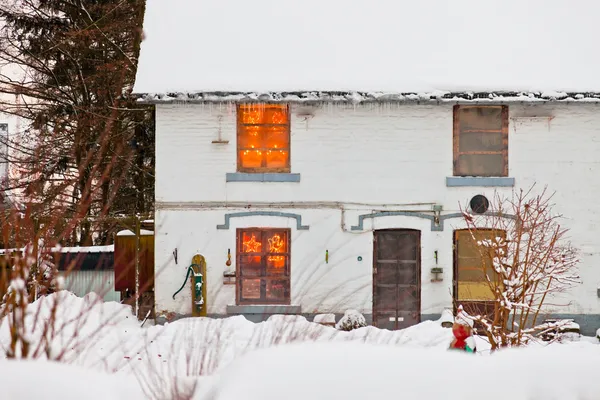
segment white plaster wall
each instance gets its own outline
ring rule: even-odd
[[[17,103],[16,96],[0,93],[0,124],[8,123],[8,137],[9,141],[18,141],[18,135],[23,128],[25,123],[21,118],[17,118],[14,114]],[[8,176],[9,166],[7,156],[14,153],[14,149],[10,148],[3,137],[0,143],[0,181]],[[14,64],[0,65],[0,73],[16,81],[22,79],[24,75],[23,69]],[[0,27],[2,27],[3,23],[0,23]]]
[[[157,105],[157,146],[156,185],[157,216],[156,261],[158,277],[156,287],[157,309],[189,313],[189,290],[184,290],[174,302],[170,297],[182,283],[190,258],[197,250],[206,256],[209,266],[209,312],[224,312],[225,306],[235,302],[234,287],[221,285],[228,247],[235,255],[235,227],[292,227],[292,304],[302,304],[303,312],[341,311],[351,307],[370,313],[372,290],[372,229],[409,228],[422,230],[422,313],[436,313],[451,305],[452,257],[452,229],[463,227],[459,220],[446,220],[444,232],[430,232],[430,221],[411,217],[388,217],[365,221],[365,230],[362,234],[343,232],[341,213],[338,209],[317,209],[313,202],[339,202],[346,209],[344,223],[346,230],[358,223],[358,215],[384,208],[381,204],[396,204],[385,208],[394,210],[430,209],[430,205],[408,205],[412,203],[435,203],[443,205],[445,213],[455,212],[475,194],[493,196],[495,188],[446,188],[445,178],[452,175],[452,105],[341,106],[322,106],[308,122],[298,116],[299,106],[292,107],[291,165],[293,173],[301,173],[300,183],[269,183],[225,182],[225,173],[236,171],[235,106]],[[566,313],[600,313],[600,300],[595,293],[600,281],[599,255],[597,234],[600,218],[596,205],[599,193],[600,109],[596,105],[579,103],[566,105],[510,105],[509,176],[516,178],[516,188],[529,188],[534,182],[555,191],[556,211],[563,214],[574,244],[582,250],[581,274],[584,284],[570,294],[571,306],[559,310]],[[202,209],[201,202],[298,202],[311,202],[313,209],[299,208],[285,211],[301,214],[310,231],[295,231],[295,220],[276,217],[252,217],[231,219],[231,230],[217,230],[216,225],[224,223],[224,213],[239,211],[235,209]],[[429,269],[434,266],[433,251],[439,250],[439,264],[445,271],[443,283],[431,283]],[[550,123],[545,119],[513,119],[522,116],[554,116]],[[212,144],[219,130],[229,144]],[[175,266],[172,253],[178,247],[179,264]],[[330,250],[330,264],[324,262],[325,248]],[[500,193],[510,195],[512,188],[497,188]]]

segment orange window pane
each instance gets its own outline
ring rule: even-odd
[[[266,240],[267,244],[267,248],[266,250],[269,254],[267,257],[268,266],[277,269],[284,269],[286,262],[286,258],[285,254],[288,250],[288,238],[286,232],[274,232],[268,236]]]
[[[264,107],[260,105],[256,105],[252,104],[253,105],[242,105],[239,107],[240,119],[242,124],[261,124],[265,122],[263,122],[264,114]]]
[[[271,126],[263,128],[265,143],[265,147],[272,149],[285,149],[289,147],[289,138],[288,131],[287,127],[283,126]]]
[[[256,253],[264,251],[262,247],[261,236],[261,232],[255,232],[247,231],[242,233],[242,237],[241,244],[243,253]]]
[[[274,150],[270,151],[267,151],[266,158],[266,167],[274,169],[279,168],[284,168],[288,167],[288,152],[283,150]]]
[[[238,146],[243,149],[254,148],[259,149],[263,147],[264,127],[260,126],[240,126],[238,130]]]
[[[284,125],[288,124],[289,120],[289,110],[287,105],[270,105],[265,107],[263,117],[263,123],[268,124],[279,124]]]
[[[263,152],[259,150],[239,150],[240,155],[239,160],[240,158],[241,167],[246,168],[260,168],[262,165],[263,156]]]

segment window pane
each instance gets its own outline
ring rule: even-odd
[[[473,154],[463,154],[458,157],[456,168],[456,174],[462,176],[504,176],[504,158],[503,154],[493,154],[489,155]]]
[[[264,112],[263,123],[268,124],[289,124],[289,110],[287,105],[269,105],[264,107]]]
[[[271,255],[266,257],[266,275],[275,275],[288,276],[289,266],[289,261],[288,256],[278,255]]]
[[[496,130],[500,131],[502,128],[502,107],[461,107],[459,110],[459,123],[460,131],[469,130]]]
[[[261,279],[240,279],[241,289],[241,295],[243,299],[260,299],[260,295]]]
[[[241,237],[241,244],[242,248],[240,252],[245,253],[257,253],[263,251],[262,240],[261,238],[263,234],[259,231],[243,231]]]
[[[247,105],[239,105],[238,111],[240,114],[240,122],[243,124],[258,124],[263,123],[264,113],[265,109],[263,105],[257,104],[251,104]]]
[[[262,138],[264,134],[264,127],[260,126],[240,126],[238,132],[238,147],[241,149],[256,148],[258,149],[263,147]]]
[[[289,167],[289,152],[286,150],[268,150],[266,156],[266,167],[274,169],[285,168]]]
[[[268,300],[283,301],[289,298],[289,280],[268,280],[266,287],[266,296]]]
[[[239,157],[241,164],[241,168],[260,168],[262,165],[263,156],[264,152],[257,150],[240,150],[240,157]]]
[[[502,151],[503,147],[502,132],[496,132],[492,133],[486,132],[461,132],[459,138],[459,149],[461,152],[476,151]]]
[[[288,131],[287,127],[283,126],[268,126],[262,128],[265,136],[265,147],[273,150],[278,149],[285,149],[289,147],[289,138]]]
[[[262,276],[262,256],[240,256],[240,270],[242,276],[254,276],[258,277]]]
[[[288,251],[288,236],[286,231],[276,231],[274,232],[269,232],[266,237],[266,250],[269,254],[267,257],[267,267],[270,271],[280,274],[284,274],[286,270],[287,260],[286,254]]]

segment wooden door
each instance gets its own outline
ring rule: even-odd
[[[494,290],[496,286],[501,284],[492,264],[493,253],[485,250],[476,244],[478,240],[491,240],[495,237],[505,237],[505,232],[488,229],[479,229],[473,233],[475,240],[468,229],[454,231],[454,306],[455,310],[461,304],[464,310],[470,315],[485,315],[489,316],[493,314],[495,302]],[[487,280],[486,275],[490,278],[491,283]]]
[[[375,232],[374,241],[373,297],[373,324],[379,328],[392,330],[405,328],[420,323],[420,317],[420,230],[381,230]]]

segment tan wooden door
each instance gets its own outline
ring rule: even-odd
[[[492,239],[496,236],[505,236],[504,232],[493,230],[479,229],[475,232],[476,238],[474,239],[470,231],[467,229],[454,231],[454,298],[455,308],[461,304],[465,311],[472,315],[492,315],[495,302],[494,289],[501,282],[496,282],[497,276],[492,264],[493,254],[477,245],[477,241],[488,239]],[[487,280],[486,275],[490,277],[491,283]]]

